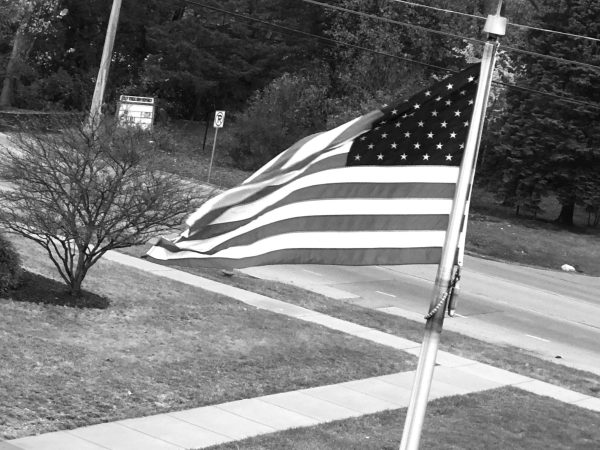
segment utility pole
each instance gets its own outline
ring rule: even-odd
[[[121,6],[123,0],[113,0],[113,2],[106,35],[101,62],[97,78],[88,121],[88,125],[92,130],[96,128],[101,118],[101,111],[113,50]]]
[[[484,31],[488,33],[488,40],[485,44],[482,58],[478,88],[464,153],[457,184],[441,259],[438,269],[430,309],[434,313],[427,320],[416,373],[406,417],[400,450],[418,450],[437,354],[447,303],[446,295],[451,284],[451,279],[459,242],[461,227],[466,208],[466,204],[474,173],[477,153],[481,136],[498,45],[498,37],[505,35],[506,19],[501,14],[502,0],[500,0],[496,14],[488,16]],[[440,302],[444,307],[439,307]]]

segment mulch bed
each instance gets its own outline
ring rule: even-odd
[[[89,292],[83,291],[82,296],[78,297],[71,295],[64,283],[33,273],[27,271],[23,271],[21,282],[18,288],[9,290],[6,295],[15,301],[29,302],[71,307],[84,308],[106,309],[110,303],[108,299],[99,295]]]

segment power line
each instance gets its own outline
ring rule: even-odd
[[[562,35],[574,38],[589,40],[597,42],[600,42],[600,39],[588,36],[554,30],[538,27],[514,23],[509,21],[508,25],[520,28],[533,30]],[[441,12],[464,16],[481,20],[486,20],[486,17],[473,14],[470,14],[452,10],[425,5],[404,0],[392,0],[395,2],[427,9],[435,10]]]
[[[425,27],[412,24],[391,19],[367,13],[325,3],[313,0],[302,0],[303,2],[326,8],[348,13],[375,20],[389,23],[399,25],[418,30],[435,34],[451,37],[456,39],[465,40],[472,42],[484,44],[486,42],[479,39],[467,37],[461,35],[457,35],[452,33],[435,30]]]
[[[260,23],[276,29],[292,32],[295,34],[299,34],[304,36],[318,39],[329,44],[340,45],[353,48],[396,59],[436,69],[449,71],[449,69],[439,66],[388,53],[354,44],[325,37],[277,24],[250,16],[226,10],[216,7],[204,4],[191,0],[182,0],[186,3],[192,4],[200,7],[236,17],[246,20]]]
[[[464,16],[472,18],[481,19],[487,19],[481,16],[465,13],[447,9],[430,6],[402,0],[392,0],[392,1],[412,6],[414,6],[441,12]]]
[[[383,22],[404,26],[426,32],[448,36],[459,39],[466,40],[472,42],[483,43],[486,41],[454,34],[440,31],[403,22],[394,20],[387,18],[350,9],[332,5],[313,0],[302,0],[303,2],[316,5],[328,9],[340,11]],[[564,58],[543,54],[513,47],[503,46],[504,49],[511,51],[530,55],[572,65],[577,65],[598,70],[600,70],[600,66],[595,65],[578,61],[569,60]]]
[[[212,6],[203,4],[192,0],[182,0],[185,2],[203,8],[240,18],[246,20],[256,22],[285,32],[289,32],[302,35],[306,37],[315,38],[327,44],[345,46],[372,53],[416,64],[451,73],[457,73],[459,71],[423,62],[376,50],[337,40],[324,37],[318,35],[272,23],[264,20]],[[577,104],[590,107],[594,109],[600,109],[600,105],[587,102],[546,92],[498,81],[493,81],[494,84],[501,85],[506,87],[520,90],[526,92],[540,95],[571,103]]]
[[[573,34],[573,33],[564,32],[537,27],[519,24],[509,22],[508,25],[510,26],[514,26],[519,28],[528,29],[536,31],[546,32],[554,34],[563,35],[569,37],[582,39],[589,40],[596,42],[600,42],[600,39],[591,37],[589,36]]]
[[[533,94],[541,95],[559,100],[565,102],[577,104],[582,106],[586,106],[591,108],[600,110],[600,105],[587,102],[579,100],[569,97],[562,96],[555,94],[547,92],[537,90],[513,84],[503,82],[499,81],[492,81],[493,84],[501,85],[510,88],[515,89]]]
[[[554,56],[535,52],[513,47],[503,45],[501,49],[516,52],[532,56],[536,56],[555,61],[561,63],[581,66],[597,70],[600,70],[600,66],[598,66],[591,64],[578,61],[569,60],[564,58]]]

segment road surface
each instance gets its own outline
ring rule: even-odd
[[[600,278],[565,272],[539,269],[466,256],[456,317],[445,319],[444,328],[493,343],[509,344],[535,353],[542,358],[592,372],[600,375]],[[422,322],[428,310],[437,266],[431,265],[346,267],[342,266],[308,265],[294,266],[280,265],[249,268],[242,271],[250,275],[297,285],[339,299]]]

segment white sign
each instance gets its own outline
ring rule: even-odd
[[[120,125],[135,125],[144,129],[148,129],[152,128],[154,119],[155,105],[154,97],[142,97],[121,95],[118,107],[118,117]]]
[[[214,126],[214,128],[222,128],[224,123],[225,113],[225,111],[215,111]]]

